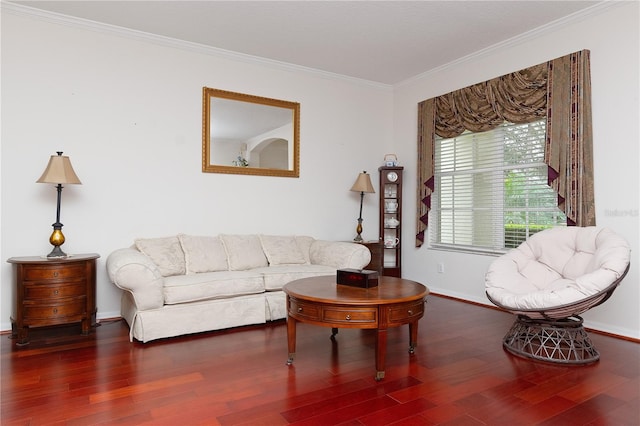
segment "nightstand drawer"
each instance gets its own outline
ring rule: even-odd
[[[75,278],[81,278],[85,277],[86,272],[84,263],[80,263],[78,264],[44,265],[40,266],[30,266],[24,269],[24,280],[29,281],[66,279]]]
[[[402,305],[396,306],[392,306],[388,308],[388,315],[389,323],[408,323],[417,319],[423,316],[424,310],[424,301],[420,299],[420,301],[409,303]]]
[[[336,308],[331,308],[325,308],[323,311],[323,321],[333,323],[342,323],[346,324],[353,323],[364,324],[368,323],[373,324],[377,323],[377,308],[352,308],[354,307]]]
[[[23,306],[25,322],[29,323],[32,320],[45,319],[49,320],[62,319],[67,319],[71,317],[76,317],[80,319],[86,314],[86,298],[83,296],[77,298],[61,301],[60,303],[47,305],[42,304],[32,305],[26,302]]]
[[[30,300],[39,300],[43,299],[48,300],[68,297],[83,296],[86,292],[86,280],[80,279],[75,282],[70,282],[51,284],[42,284],[26,283],[24,286],[24,293],[23,297],[25,301]]]

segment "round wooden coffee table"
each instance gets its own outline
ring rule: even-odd
[[[336,284],[336,276],[323,276],[294,280],[282,288],[287,295],[288,366],[292,364],[295,356],[296,338],[296,325],[298,321],[333,328],[331,339],[335,338],[339,328],[376,329],[376,350],[375,357],[376,373],[375,380],[384,379],[384,371],[387,341],[387,329],[408,324],[410,337],[409,353],[413,354],[417,344],[418,320],[424,315],[425,301],[428,291],[427,287],[417,282],[399,278],[383,276],[379,277],[379,285],[369,289]]]

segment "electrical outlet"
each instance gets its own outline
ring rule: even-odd
[[[437,269],[438,273],[444,273],[444,264],[442,263],[438,263],[437,265]]]

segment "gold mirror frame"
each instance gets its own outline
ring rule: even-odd
[[[202,129],[203,133],[202,146],[202,171],[208,173],[215,173],[272,176],[285,177],[299,177],[299,137],[300,103],[274,99],[204,87],[203,88],[203,112]],[[210,107],[213,99],[222,99],[261,105],[269,107],[291,109],[293,130],[292,134],[293,140],[293,152],[287,160],[292,163],[288,169],[283,169],[259,167],[248,167],[219,164],[215,164],[215,159],[212,159],[211,134],[212,115],[216,112]]]

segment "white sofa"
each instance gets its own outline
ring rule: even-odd
[[[121,314],[130,326],[130,340],[136,339],[143,342],[180,335],[266,322],[286,318],[286,298],[282,288],[284,284],[296,279],[314,276],[333,275],[341,268],[363,268],[370,262],[371,254],[366,246],[354,243],[318,240],[308,236],[242,235],[195,236],[180,234],[175,236],[135,240],[133,247],[117,249],[107,257],[106,267],[111,281],[122,290]]]

